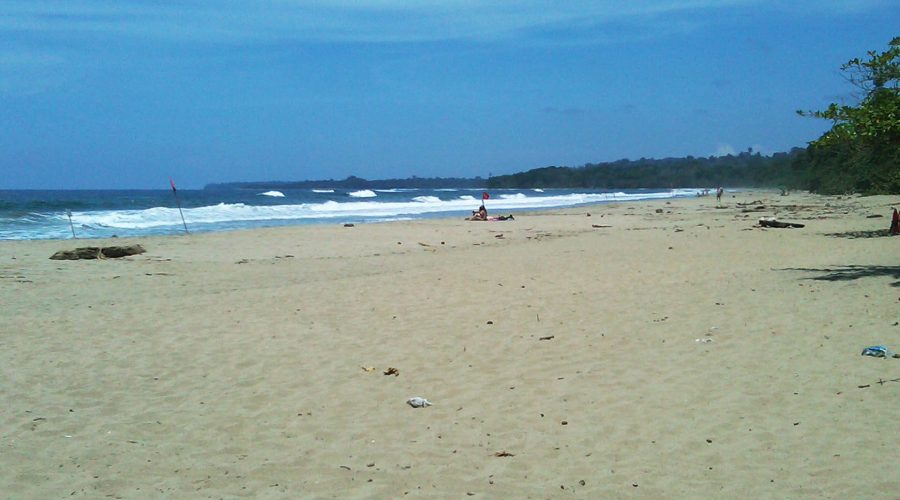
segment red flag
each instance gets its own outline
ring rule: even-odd
[[[487,192],[483,192],[482,195],[482,199],[485,200],[489,199],[490,197],[489,193]]]
[[[177,193],[176,186],[173,180],[170,177],[170,184],[173,191],[173,193]]]

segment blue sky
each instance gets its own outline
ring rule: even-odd
[[[337,179],[352,175],[370,178],[497,175],[551,165],[571,166],[629,158],[724,154],[753,148],[766,154],[804,145],[827,129],[828,123],[796,116],[796,109],[821,109],[833,101],[853,103],[852,89],[839,73],[840,64],[869,50],[885,50],[900,26],[900,11],[895,0],[718,0],[549,1],[251,0],[0,0],[0,189],[167,188],[170,175],[182,188],[198,188],[211,181]]]

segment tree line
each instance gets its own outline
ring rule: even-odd
[[[855,58],[840,66],[844,76],[856,90],[858,101],[856,106],[833,103],[823,111],[798,111],[800,115],[832,121],[831,129],[810,143],[803,158],[807,187],[812,191],[828,193],[859,192],[865,194],[881,194],[900,193],[900,37],[895,37],[885,52],[869,51],[867,59]]]
[[[721,186],[744,187],[779,187],[789,189],[796,188],[800,183],[797,163],[804,157],[805,151],[799,147],[788,152],[778,153],[771,156],[764,156],[751,150],[737,155],[654,159],[626,160],[594,164],[590,163],[579,167],[544,167],[509,175],[497,176],[488,179],[488,188],[569,188],[616,189],[695,187],[714,187]]]

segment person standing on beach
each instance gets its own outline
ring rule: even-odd
[[[717,204],[719,204],[721,203],[721,199],[724,192],[724,189],[721,187],[720,186],[717,190],[717,195],[716,193],[717,200]]]

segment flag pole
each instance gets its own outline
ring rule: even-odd
[[[181,216],[184,228],[186,234],[189,234],[188,228],[187,228],[182,209],[179,198],[178,199],[176,186],[173,180],[170,177],[170,184],[173,191],[174,196]]]
[[[72,230],[73,239],[77,239],[75,232],[74,227],[72,220],[72,215],[70,209],[66,209],[66,213],[70,224],[71,232]]]

